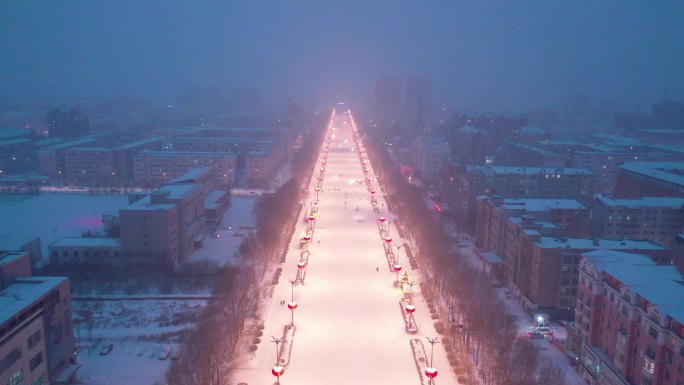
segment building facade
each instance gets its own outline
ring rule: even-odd
[[[608,252],[603,250],[583,254],[580,266],[580,278],[575,319],[576,328],[582,343],[582,350],[580,355],[581,373],[589,385],[605,384],[629,385],[634,384],[661,385],[678,385],[684,383],[684,303],[680,300],[684,297],[683,276],[672,266],[656,265],[649,257],[635,253]]]

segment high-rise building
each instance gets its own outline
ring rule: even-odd
[[[74,109],[68,110],[69,111],[57,109],[47,114],[48,130],[49,137],[75,137],[85,135],[90,132],[89,119],[80,112]]]
[[[432,78],[428,76],[417,76],[409,79],[406,87],[405,112],[407,127],[407,136],[412,137],[418,134],[429,132],[430,128],[432,111]]]
[[[401,83],[398,77],[392,76],[387,76],[378,80],[375,85],[373,97],[373,123],[382,129],[389,129],[393,131],[397,130],[401,117]]]

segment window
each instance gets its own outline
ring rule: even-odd
[[[17,385],[21,383],[23,379],[23,369],[19,369],[11,375],[7,381],[6,385]]]
[[[40,376],[36,377],[32,382],[31,385],[44,385],[45,383],[45,374],[43,371]]]
[[[32,371],[36,368],[43,362],[42,351],[38,353],[32,358],[31,359],[29,363],[30,369],[30,371]]]
[[[658,335],[658,331],[653,327],[649,326],[648,334],[652,337],[652,338],[657,339]]]
[[[15,362],[21,358],[21,352],[20,347],[16,347],[16,348],[5,355],[5,356],[2,363],[4,368],[8,368],[12,366]]]
[[[41,341],[41,335],[40,330],[38,330],[29,337],[27,341],[28,347],[30,349],[32,348]]]

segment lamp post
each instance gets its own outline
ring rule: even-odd
[[[312,232],[313,231],[315,222],[315,217],[312,213],[308,218],[310,224],[310,228]]]
[[[280,356],[279,344],[280,344],[282,340],[282,336],[281,338],[277,338],[273,336],[272,337],[272,342],[276,344],[276,361],[275,365],[279,365],[280,363],[280,359],[279,354]]]
[[[399,275],[399,274],[402,269],[401,265],[400,265],[397,263],[393,265],[393,269],[396,273],[395,287],[396,286],[400,286]]]
[[[294,311],[297,307],[298,306],[296,302],[294,300],[294,288],[296,281],[297,280],[288,279],[291,284],[291,302],[287,305],[288,307],[291,311],[291,326],[294,326]]]
[[[433,364],[433,358],[434,344],[437,343],[438,337],[431,338],[427,337],[426,338],[431,345],[431,350],[429,367],[425,369],[425,375],[430,378],[430,384],[434,384],[434,378],[437,376],[438,372],[434,367]]]

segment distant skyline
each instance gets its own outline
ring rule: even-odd
[[[666,93],[674,100],[684,99],[684,2],[673,0],[653,2],[597,1],[364,1],[324,2],[316,1],[256,2],[118,1],[41,1],[26,2],[8,1],[0,3],[0,99],[125,98],[150,98],[163,103],[177,99],[188,86],[227,88],[241,86],[258,89],[267,103],[296,102],[323,104],[345,99],[352,104],[367,103],[377,78],[395,74],[405,80],[416,74],[433,77],[434,106],[460,110],[521,111],[562,106],[574,95],[582,95],[599,102],[614,103],[628,109],[647,108]]]

